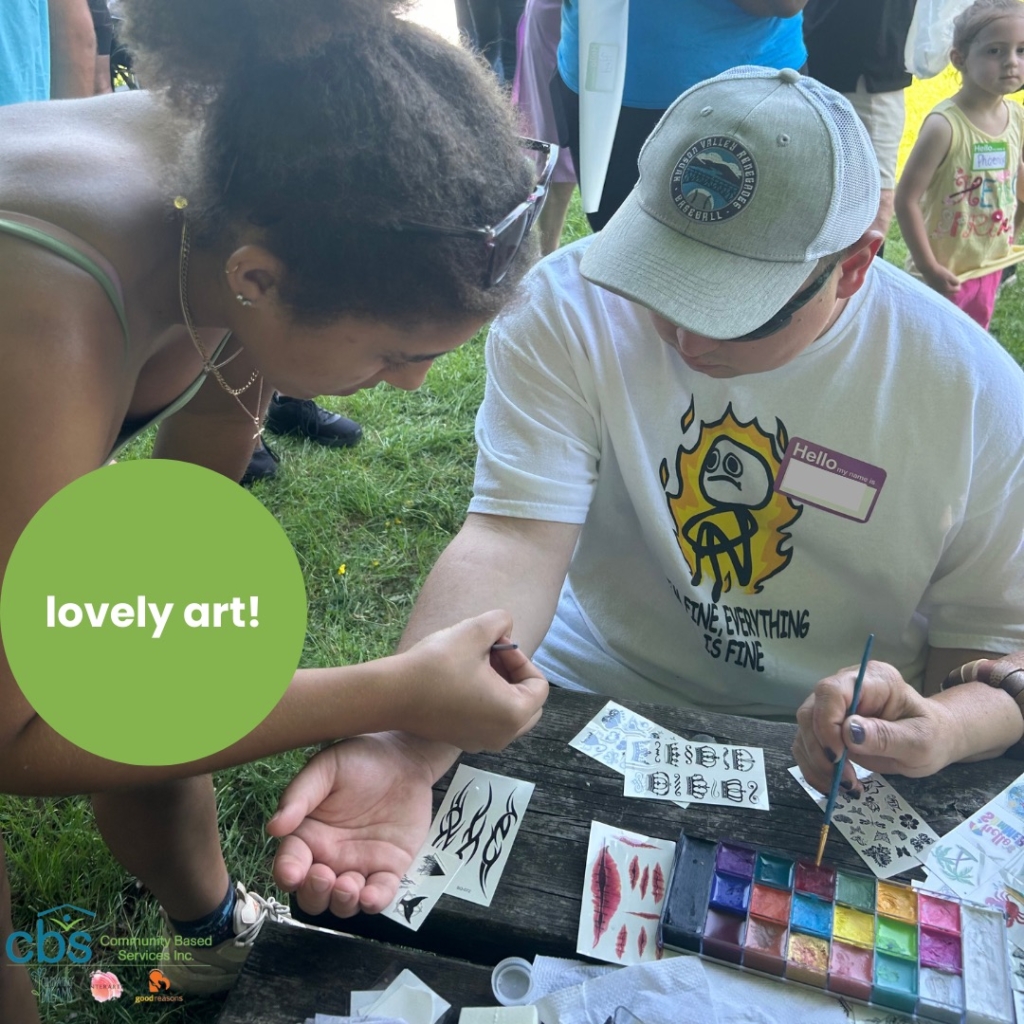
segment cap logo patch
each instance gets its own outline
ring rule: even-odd
[[[734,139],[726,136],[710,136],[702,139],[692,145],[678,161],[671,175],[671,194],[674,203],[683,215],[695,222],[711,223],[728,220],[743,210],[755,192],[757,183],[757,170],[753,158],[746,148]]]

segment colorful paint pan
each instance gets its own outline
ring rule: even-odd
[[[920,965],[959,975],[962,970],[962,958],[961,941],[959,936],[933,930],[922,926],[920,930]]]
[[[826,865],[817,865],[812,861],[798,861],[796,865],[795,880],[795,889],[831,901],[834,895],[836,870]]]
[[[960,908],[961,914],[964,996],[967,1022],[1013,1024],[1015,1018],[1008,963],[1005,953],[1006,929],[1003,915],[984,907],[962,904]]]
[[[787,977],[796,981],[822,988],[826,987],[827,974],[829,961],[829,945],[828,941],[815,936],[793,932],[790,936],[787,953]]]
[[[794,876],[794,861],[783,857],[765,853],[758,853],[756,861],[755,881],[761,884],[788,891],[792,888]]]
[[[875,956],[874,984],[872,990],[872,1002],[908,1013],[914,1012],[917,1003],[918,975],[917,964],[913,961],[879,952]]]
[[[916,924],[918,917],[917,894],[913,889],[887,882],[879,881],[877,887],[877,909],[879,914],[911,924]]]
[[[792,896],[790,892],[755,884],[752,891],[750,910],[751,915],[781,923],[788,924],[791,910]]]
[[[880,915],[877,921],[875,944],[877,949],[891,955],[917,962],[918,953],[917,928],[902,921],[893,920]]]
[[[714,844],[682,835],[661,925],[665,947],[693,952],[751,970],[943,1024],[1016,1024],[1007,958],[1001,954],[1006,942],[1005,915],[987,908],[915,891],[909,887],[779,853],[730,842]]]
[[[709,902],[712,907],[729,912],[745,915],[749,906],[751,890],[751,885],[749,881],[731,875],[720,873],[716,870],[712,882]]]
[[[836,902],[870,914],[874,914],[876,899],[876,883],[873,877],[838,871],[836,879],[836,887],[835,896]]]
[[[872,948],[859,948],[834,939],[832,943],[829,971],[828,988],[832,991],[864,1001],[870,1001],[873,981],[873,965],[874,953]]]
[[[961,934],[960,912],[959,905],[948,900],[932,896],[926,893],[918,893],[919,915],[921,926],[934,930],[956,935]]]
[[[757,854],[755,850],[748,848],[724,843],[719,845],[716,857],[716,870],[721,873],[725,873],[746,879],[752,879],[754,872],[754,866]]]
[[[827,939],[831,937],[833,920],[832,919],[833,903],[801,893],[795,893],[793,897],[790,925],[795,930]]]
[[[785,973],[786,954],[788,933],[784,925],[750,916],[748,919],[744,945],[743,964],[751,969],[779,976]]]
[[[834,912],[833,934],[836,940],[869,949],[874,948],[875,934],[875,916],[849,907],[837,905]]]
[[[703,950],[708,955],[724,961],[738,964],[742,962],[742,951],[746,921],[744,916],[720,911],[709,908],[703,931]]]
[[[964,990],[961,976],[927,967],[922,967],[919,974],[919,994],[918,1009],[920,1014],[948,1024],[961,1024],[964,1004]]]

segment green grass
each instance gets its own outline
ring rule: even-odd
[[[253,488],[281,522],[295,546],[308,584],[309,636],[302,663],[317,666],[364,660],[391,652],[424,577],[463,518],[470,494],[474,458],[473,419],[483,392],[482,335],[436,364],[422,389],[413,394],[382,388],[328,404],[363,424],[365,439],[357,449],[336,451],[289,439],[273,442],[284,456],[277,481]],[[7,841],[16,927],[24,927],[42,909],[68,901],[97,912],[96,933],[157,935],[156,909],[112,859],[95,831],[86,799],[22,800],[0,796],[0,831]],[[230,871],[258,891],[276,895],[269,875],[273,849],[262,831],[280,792],[308,755],[300,751],[217,775],[221,828]],[[89,996],[85,969],[47,967],[36,971],[37,984],[59,1002],[42,1003],[45,1022],[91,1024],[136,1021],[208,1024],[217,1018],[220,1002],[194,999],[163,1013],[154,1007],[132,1007],[132,997],[145,991],[145,968],[117,969],[126,993],[119,1003],[97,1004]],[[1010,286],[1000,298],[993,330],[1019,361],[1024,360],[1024,286]],[[589,232],[576,197],[563,239],[567,241]],[[904,252],[897,228],[892,228],[886,258],[901,264]],[[145,457],[150,441],[143,438],[128,455]]]

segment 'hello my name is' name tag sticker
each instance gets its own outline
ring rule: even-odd
[[[871,515],[886,478],[884,470],[801,438],[794,437],[789,442],[776,479],[775,490],[797,500],[840,516],[860,522],[867,522]]]
[[[1008,144],[1004,141],[996,141],[992,142],[975,142],[972,147],[972,171],[998,170],[1005,170],[1009,162]]]

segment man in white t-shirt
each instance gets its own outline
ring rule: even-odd
[[[901,271],[874,259],[882,235],[870,229],[878,208],[879,179],[871,142],[843,97],[794,71],[741,68],[695,86],[671,107],[641,152],[639,184],[603,232],[545,258],[526,279],[524,298],[494,322],[487,345],[487,393],[476,424],[479,453],[471,513],[425,583],[402,643],[496,605],[513,613],[517,642],[555,682],[627,698],[746,714],[792,717],[821,679],[859,660],[868,633],[875,633],[873,674],[896,671],[915,689],[932,694],[953,666],[1024,647],[1024,374],[992,337]],[[1018,739],[1024,725],[1006,693],[976,683],[924,701],[935,714],[943,761],[1003,750]],[[419,746],[434,773],[445,770],[455,752]],[[329,905],[303,881],[299,899],[313,911]],[[962,732],[966,700],[987,739]],[[337,864],[314,850],[302,862],[328,874]],[[279,861],[278,879],[293,889],[299,868]]]
[[[517,638],[554,682],[626,697],[757,715],[792,715],[819,679],[859,658],[868,632],[876,633],[875,657],[894,664],[918,689],[977,652],[1006,653],[1024,643],[1024,375],[998,344],[888,264],[872,261],[881,238],[871,230],[880,187],[869,139],[841,96],[796,72],[738,69],[684,93],[644,146],[638,187],[607,229],[544,260],[527,279],[525,299],[495,321],[488,343],[488,385],[477,426],[479,453],[470,517],[427,581],[409,627],[412,635],[494,603],[514,612]]]

